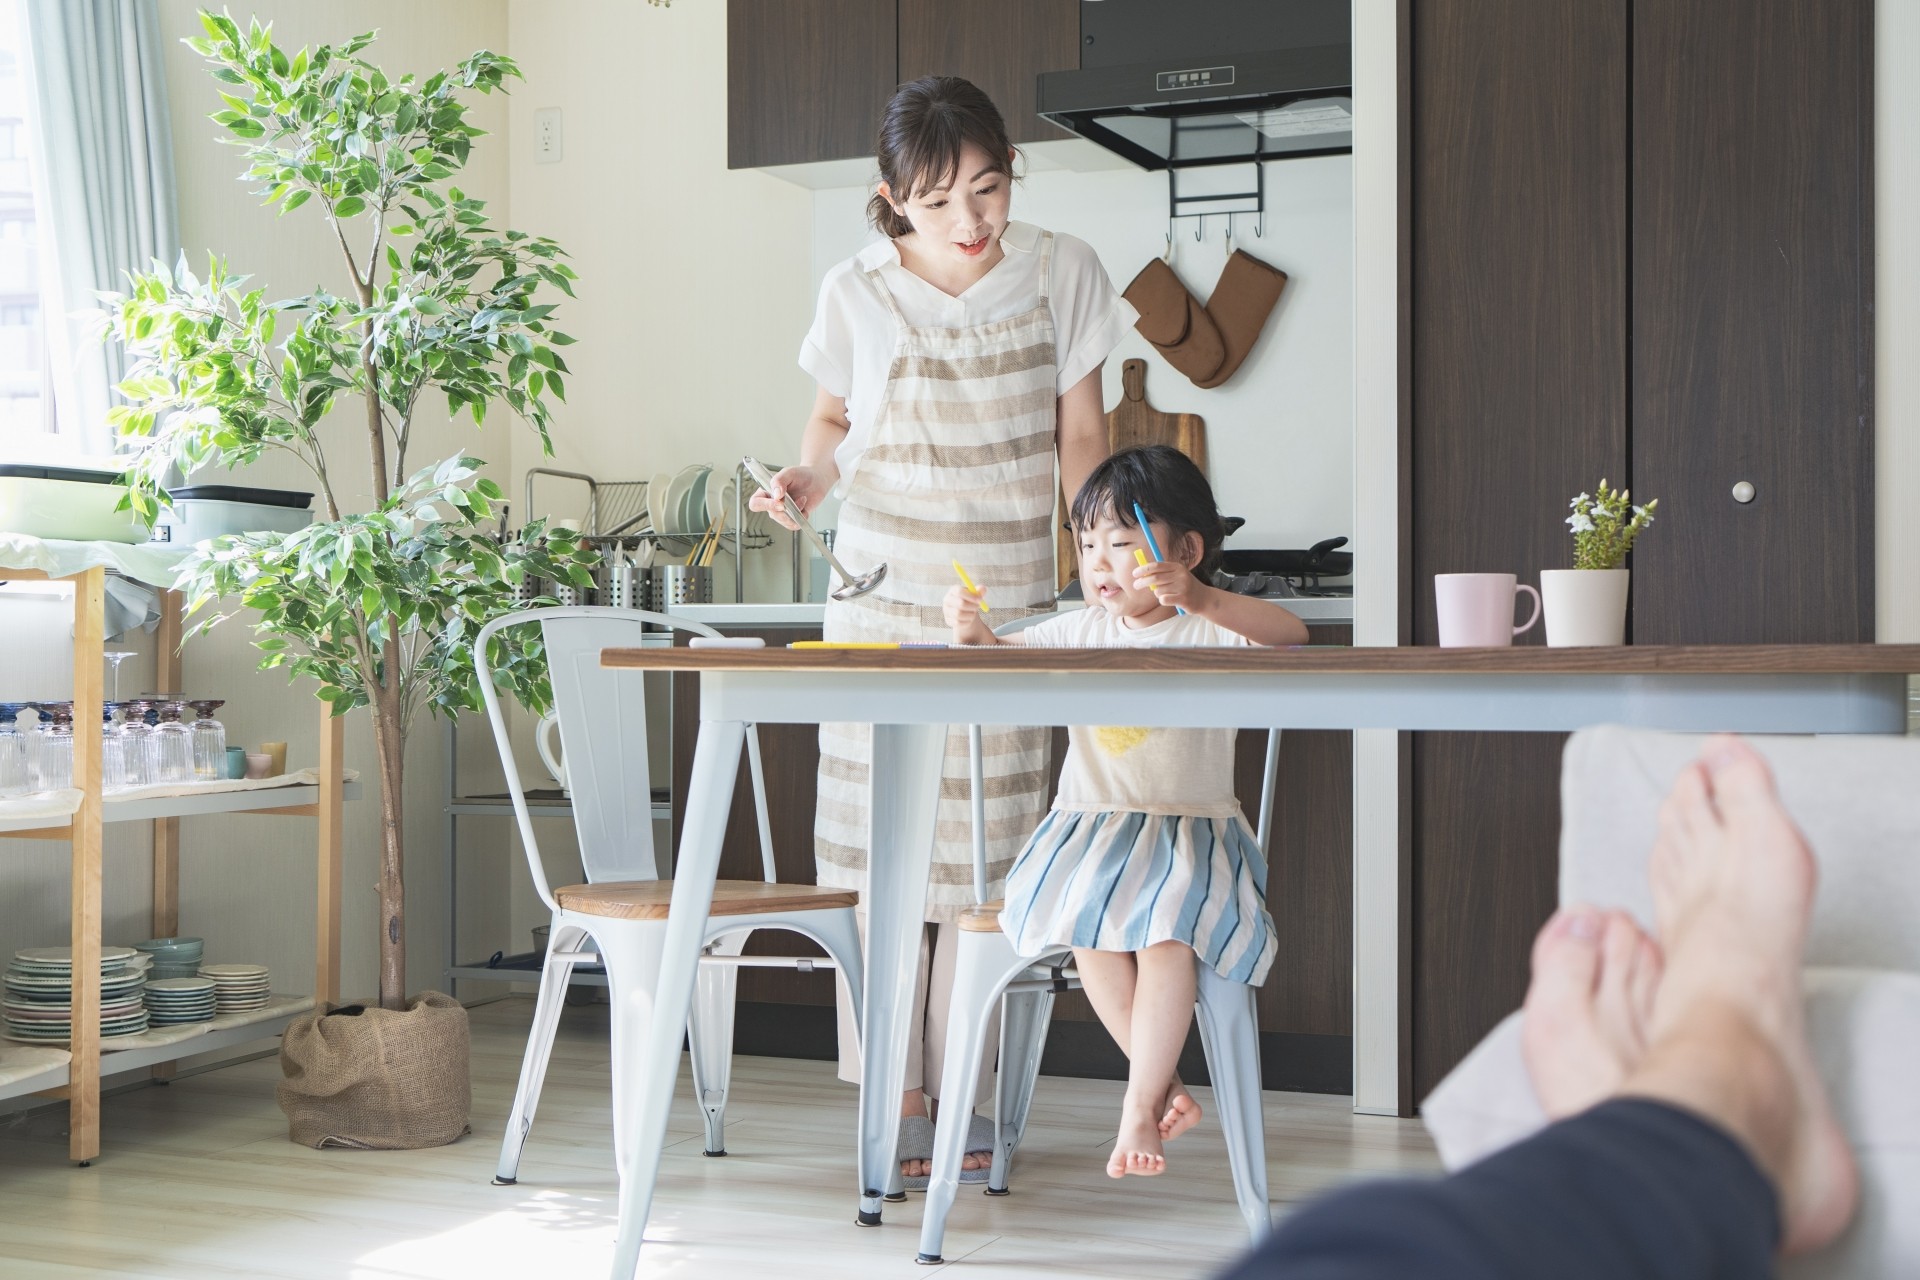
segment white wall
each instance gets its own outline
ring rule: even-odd
[[[1211,477],[1223,512],[1248,519],[1232,544],[1241,547],[1303,547],[1328,536],[1352,535],[1353,217],[1351,157],[1337,156],[1268,163],[1264,234],[1255,239],[1251,214],[1235,218],[1236,246],[1289,274],[1287,287],[1240,372],[1221,388],[1203,391],[1171,367],[1137,332],[1131,332],[1104,368],[1105,402],[1110,408],[1119,402],[1121,362],[1134,356],[1148,359],[1147,400],[1162,411],[1198,414],[1206,421]],[[1087,172],[1034,168],[1015,189],[1013,216],[1088,241],[1120,290],[1165,246],[1167,177],[1128,167]],[[862,185],[815,192],[812,274],[815,289],[827,270],[874,238],[863,213],[870,190]],[[1207,219],[1204,242],[1196,242],[1197,221],[1183,218],[1174,230],[1176,272],[1202,302],[1209,297],[1226,258],[1224,217]],[[767,354],[791,361],[794,351],[784,348]]]
[[[508,0],[509,44],[529,83],[509,103],[512,200],[517,226],[558,239],[581,276],[578,302],[568,302],[555,320],[580,340],[564,352],[575,375],[555,420],[555,458],[543,461],[533,440],[517,439],[512,457],[516,475],[537,464],[584,472],[606,479],[640,479],[698,462],[730,467],[746,452],[777,458],[792,448],[811,403],[809,384],[794,362],[811,302],[811,193],[758,172],[726,169],[726,16],[722,3],[683,3],[664,8],[621,0],[575,0],[563,7],[526,0]],[[776,547],[749,558],[757,596],[784,599],[789,577],[785,535]],[[531,112],[542,107],[562,110],[564,155],[558,163],[534,163]],[[538,490],[534,515],[557,514],[568,490],[557,486]],[[722,557],[715,571],[731,597],[732,566]]]

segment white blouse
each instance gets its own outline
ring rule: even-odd
[[[814,322],[802,345],[798,363],[829,393],[844,398],[851,430],[834,453],[841,480],[835,492],[844,494],[865,449],[873,412],[884,390],[898,336],[894,319],[861,275],[877,267],[909,324],[956,328],[989,323],[1015,316],[1030,306],[1038,291],[1040,227],[1014,220],[1000,237],[1005,256],[958,297],[950,296],[906,269],[892,240],[880,240],[830,270],[823,281]],[[1092,248],[1073,235],[1054,234],[1050,300],[1056,340],[1056,395],[1062,395],[1106,359],[1128,332],[1138,312],[1116,292]]]

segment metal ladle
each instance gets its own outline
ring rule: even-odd
[[[889,567],[884,561],[863,575],[853,575],[837,559],[828,545],[791,498],[783,493],[782,498],[786,514],[811,541],[845,585],[829,594],[832,600],[845,601],[860,597],[874,590],[886,577]],[[773,477],[764,464],[749,456],[742,459],[742,464],[762,489],[771,493],[773,485]]]

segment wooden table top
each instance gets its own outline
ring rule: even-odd
[[[607,648],[602,653],[603,667],[686,672],[929,672],[953,674],[1139,673],[1229,675],[1323,674],[1544,675],[1903,675],[1920,673],[1920,645],[1727,645],[1554,648],[1542,646],[1483,648],[1302,646],[1291,648],[1050,648],[1018,646],[880,649]]]

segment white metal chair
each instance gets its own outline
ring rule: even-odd
[[[969,1098],[984,1049],[985,1034],[996,1000],[1002,1007],[992,1166],[984,1193],[1007,1195],[1011,1156],[1024,1134],[1056,993],[1080,986],[1068,949],[1056,949],[1039,956],[1017,956],[999,925],[1000,902],[987,902],[984,798],[980,728],[970,729],[976,905],[962,914],[941,1097]],[[1208,965],[1198,964],[1197,1017],[1241,1212],[1256,1242],[1270,1227],[1255,988],[1220,978]],[[940,1110],[917,1261],[930,1266],[940,1263],[946,1221],[958,1189],[971,1109],[951,1105]],[[1263,855],[1268,851],[1281,733],[1273,728],[1268,737],[1257,836]],[[1007,635],[1055,615],[1040,614],[996,628],[996,634]]]
[[[642,645],[648,624],[716,637],[714,629],[671,616],[627,609],[571,606],[520,611],[489,622],[475,641],[475,662],[536,890],[553,913],[535,1015],[494,1182],[511,1186],[533,1120],[571,971],[579,963],[603,963],[610,985],[614,1140],[620,1187],[618,1237],[612,1277],[627,1280],[635,1271],[646,1222],[637,1220],[654,1184],[661,1152],[638,1149],[634,1064],[650,1036],[680,1034],[680,1028],[655,1027],[652,1011],[673,881],[662,878],[654,844],[644,682],[602,669],[603,648]],[[696,1088],[706,1122],[705,1153],[724,1156],[724,1113],[730,1078],[736,976],[739,965],[841,968],[858,1000],[863,983],[851,891],[777,883],[757,736],[750,726],[746,740],[762,848],[764,881],[720,881],[716,886],[688,1029]],[[549,884],[486,652],[489,640],[504,628],[539,625],[549,668],[586,883],[555,888]],[[757,929],[785,929],[811,937],[831,958],[740,957],[748,934]],[[582,950],[589,936],[596,951]]]

